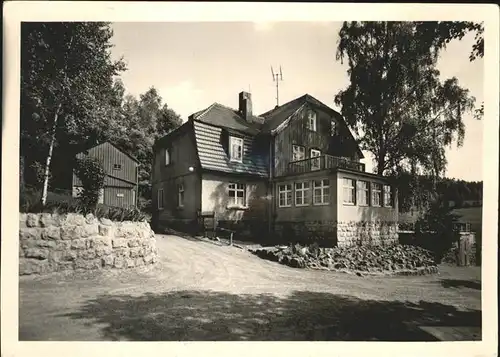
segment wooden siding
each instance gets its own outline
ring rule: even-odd
[[[351,158],[351,160],[359,162],[359,158],[357,154],[357,144],[350,139],[349,134],[344,127],[338,123],[338,135],[330,136],[331,120],[337,120],[325,112],[316,108],[312,108],[316,113],[316,131],[312,131],[307,128],[307,112],[310,107],[306,106],[295,113],[286,127],[275,136],[274,143],[274,176],[278,177],[288,174],[288,165],[292,158],[292,145],[299,145],[305,147],[305,158],[310,158],[310,149],[320,150],[322,154],[326,154],[334,156]]]
[[[134,198],[134,194],[135,188],[113,187],[104,187],[104,204],[109,206],[118,207],[130,207],[135,205]]]
[[[138,163],[109,143],[103,143],[92,148],[86,151],[89,156],[97,158],[102,164],[107,175],[114,177],[114,178],[109,177],[107,179],[106,185],[120,186],[129,186],[137,183],[137,169]],[[73,186],[81,186],[81,182],[77,176],[73,174]],[[81,158],[87,154],[83,152],[76,155],[77,158]],[[121,169],[119,170],[114,169],[115,164],[121,165]],[[126,180],[128,184],[124,182]]]
[[[259,147],[260,143],[256,142],[252,136],[241,134],[240,133],[234,134],[228,132],[222,128],[195,121],[193,122],[196,140],[197,149],[200,161],[201,168],[229,173],[244,173],[263,177],[267,177],[267,161],[265,155],[261,152],[263,148]],[[228,135],[236,135],[244,139],[243,157],[242,162],[230,162],[228,154]]]

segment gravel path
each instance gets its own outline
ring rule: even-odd
[[[160,258],[157,266],[136,270],[56,274],[46,277],[21,277],[20,282],[20,340],[432,340],[433,336],[422,331],[422,326],[467,326],[467,339],[478,339],[480,330],[480,268],[472,267],[464,268],[441,266],[439,275],[410,277],[362,277],[332,272],[295,269],[261,259],[242,249],[173,236],[157,235],[157,242]]]

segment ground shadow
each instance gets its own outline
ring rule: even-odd
[[[392,301],[363,300],[350,296],[304,291],[296,291],[286,298],[280,298],[271,294],[241,295],[210,291],[179,291],[160,294],[145,294],[141,296],[119,295],[104,295],[89,301],[79,311],[63,315],[102,327],[102,337],[107,340],[141,340],[172,341],[207,340],[217,341],[226,340],[273,340],[290,341],[294,340],[409,341],[434,341],[435,337],[422,331],[418,326],[466,326],[481,329],[481,312],[476,310],[459,311],[454,307],[438,303],[424,302],[415,303]],[[29,337],[20,329],[20,339]]]
[[[448,279],[442,279],[441,282],[442,286],[446,288],[463,288],[461,287],[468,288],[477,290],[481,290],[481,282],[476,280],[468,280]]]

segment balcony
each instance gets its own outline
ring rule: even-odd
[[[343,158],[333,156],[329,155],[324,155],[316,157],[301,160],[288,163],[288,174],[298,174],[316,171],[321,170],[337,168],[343,168],[363,172],[365,171],[365,164],[353,161]]]

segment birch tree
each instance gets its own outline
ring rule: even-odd
[[[31,157],[41,158],[45,163],[45,172],[41,200],[42,205],[46,204],[49,176],[54,150],[59,142],[84,141],[99,127],[105,126],[110,112],[114,76],[126,69],[123,60],[112,60],[110,52],[112,31],[108,23],[96,22],[54,22],[34,23],[26,22],[21,25],[21,145],[22,155],[29,153]]]

